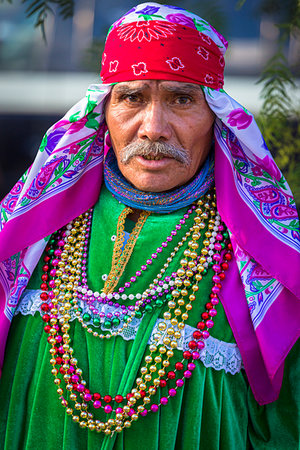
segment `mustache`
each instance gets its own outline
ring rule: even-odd
[[[173,158],[187,167],[190,163],[191,158],[189,154],[183,147],[178,147],[172,144],[160,141],[152,142],[147,141],[143,142],[137,141],[127,145],[127,146],[123,148],[121,155],[121,162],[124,164],[128,164],[133,157],[138,156],[147,156],[151,155],[156,156],[165,156]]]

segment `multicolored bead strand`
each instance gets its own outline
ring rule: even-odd
[[[169,400],[192,374],[197,360],[214,323],[214,318],[217,313],[218,296],[229,262],[232,257],[231,244],[227,242],[227,249],[223,252],[225,246],[224,241],[228,236],[217,212],[214,195],[208,193],[205,198],[199,200],[193,209],[195,213],[194,222],[178,249],[189,239],[174,280],[174,287],[166,300],[168,307],[158,325],[158,332],[153,335],[154,343],[149,346],[149,354],[146,355],[134,388],[124,396],[119,394],[114,396],[91,393],[84,380],[72,347],[69,333],[72,310],[80,317],[78,306],[78,287],[82,282],[82,267],[86,265],[87,251],[87,237],[90,226],[90,212],[85,213],[51,238],[44,261],[41,289],[43,319],[46,323],[45,330],[49,337],[52,371],[58,394],[67,414],[72,416],[74,422],[78,422],[81,427],[111,435],[116,432],[121,432],[135,421],[151,412],[157,412],[159,407],[168,404]],[[212,278],[213,284],[209,300],[193,334],[193,338],[189,343],[189,350],[185,350],[181,361],[173,362],[174,352],[185,328],[185,323],[196,299],[196,294],[203,276],[210,265],[214,273]],[[164,275],[160,271],[161,277],[157,276],[134,306],[134,311],[139,311],[145,303],[145,298],[154,293]],[[105,413],[115,415],[104,423],[95,418],[90,406],[95,410],[103,407]],[[164,387],[168,385],[168,395],[161,397],[159,402],[150,401],[159,386]],[[200,253],[198,241],[203,231],[206,235]],[[103,335],[103,339],[107,339],[117,334]],[[98,333],[86,329],[96,337]],[[175,246],[173,257],[178,251]],[[65,398],[68,391],[69,399]],[[113,409],[112,402],[116,403]]]

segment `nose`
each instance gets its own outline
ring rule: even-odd
[[[145,107],[141,113],[142,114],[140,126],[138,132],[138,139],[147,139],[151,141],[168,141],[171,137],[171,126],[168,119],[168,114],[166,110],[163,105],[159,102],[151,102]]]

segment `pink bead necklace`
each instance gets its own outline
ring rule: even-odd
[[[110,294],[95,292],[90,289],[87,283],[87,275],[86,270],[87,256],[89,237],[92,215],[92,210],[90,213],[87,228],[87,237],[85,242],[82,265],[82,279],[78,287],[78,291],[83,293],[87,297],[93,297],[97,299],[101,298],[105,300],[106,303],[111,302],[113,298],[118,301],[120,298],[124,301],[128,299],[131,300],[136,297],[137,299],[141,298],[141,294],[137,294],[135,295],[131,294],[128,296],[124,292],[128,289],[135,283],[152,264],[154,260],[158,257],[158,254],[162,253],[174,239],[178,232],[186,222],[195,209],[195,205],[192,205],[187,211],[179,222],[162,243],[151,255],[141,267],[140,269],[136,271],[135,275],[131,276],[129,280],[115,292]],[[160,273],[156,276],[160,279],[171,261],[171,258],[164,266]]]
[[[130,321],[134,318],[141,318],[143,314],[140,310],[147,311],[152,311],[153,305],[161,307],[163,303],[160,298],[165,294],[169,293],[171,287],[175,284],[171,277],[176,278],[176,272],[171,274],[171,276],[167,276],[162,280],[163,275],[176,254],[191,234],[191,227],[182,239],[173,250],[162,268],[148,288],[141,294],[129,294],[129,296],[122,294],[121,299],[124,300],[137,298],[135,305],[123,305],[118,302],[113,302],[111,299],[120,297],[118,293],[114,293],[106,295],[105,293],[94,292],[90,290],[87,284],[86,263],[86,259],[91,222],[91,213],[90,213],[87,224],[83,259],[80,263],[82,272],[82,280],[77,289],[77,293],[78,299],[83,301],[88,304],[93,315],[99,315],[103,322],[105,328],[111,328],[111,323],[118,327],[123,318]],[[172,231],[162,246],[167,247],[167,242],[171,242],[177,232],[195,209],[195,205],[192,205],[176,227],[176,231]],[[106,314],[93,305],[95,302],[102,304],[107,304],[111,307],[116,308],[115,312],[111,312]],[[77,318],[83,325],[92,318],[89,314],[83,314]],[[132,286],[129,281],[121,288],[122,292]],[[142,270],[146,270],[151,260],[147,260],[145,265],[142,265]],[[96,318],[94,324],[100,325],[100,320]],[[136,281],[136,277],[131,277],[132,284]],[[141,272],[137,270],[136,275],[140,276]],[[158,247],[158,251],[161,251],[161,247]],[[157,253],[153,254],[157,258]],[[100,335],[102,339],[105,335]]]
[[[82,239],[76,240],[77,235],[81,236],[78,230],[84,231],[83,217],[76,219],[69,230],[65,242],[73,247],[73,259],[64,253],[65,247],[59,236],[57,243],[58,249],[63,249],[59,255],[54,249],[54,256],[59,258],[55,278],[51,279],[51,270],[50,266],[52,247],[48,246],[43,269],[41,298],[46,302],[42,304],[43,319],[46,323],[45,332],[49,334],[48,341],[50,345],[52,372],[59,396],[67,414],[72,416],[74,422],[78,422],[81,427],[111,435],[131,426],[133,422],[167,404],[171,397],[175,396],[178,388],[182,387],[187,379],[191,377],[197,360],[214,323],[213,319],[217,313],[215,308],[219,301],[218,294],[232,255],[232,246],[228,242],[226,250],[220,255],[225,246],[223,241],[229,237],[215,210],[215,199],[209,193],[206,199],[200,200],[195,208],[196,215],[192,232],[174,282],[175,287],[168,302],[168,310],[163,315],[163,320],[158,325],[158,332],[154,337],[154,344],[149,346],[149,351],[140,370],[140,375],[136,380],[136,387],[124,396],[118,394],[113,397],[109,395],[102,396],[97,393],[91,393],[82,377],[82,372],[70,346],[69,330],[71,304],[75,292],[74,287],[80,278],[77,267],[79,255],[76,249],[76,242],[82,243]],[[196,294],[206,264],[211,265],[214,273],[212,278],[213,284],[210,295],[210,300],[205,306],[206,310],[201,314],[201,319],[197,324],[192,339],[189,343],[189,350],[183,352],[183,359],[173,364],[173,370],[169,370],[174,355],[173,351],[177,346],[193,303],[196,299]],[[88,411],[91,405],[95,410],[102,407],[107,414],[114,413],[114,417],[102,422],[94,418],[94,413]],[[199,247],[197,242],[205,219],[208,219],[208,230],[200,254],[196,253]],[[158,386],[164,387],[168,385],[168,396],[162,396],[159,402],[150,401],[155,394]],[[56,287],[49,292],[52,279]],[[168,331],[164,338],[159,334]],[[64,390],[70,394],[68,400]],[[74,407],[69,406],[74,402]],[[65,383],[65,390],[62,386]]]

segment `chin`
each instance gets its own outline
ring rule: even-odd
[[[172,190],[184,183],[181,183],[178,185],[175,181],[173,183],[167,182],[156,182],[156,183],[152,180],[149,182],[138,182],[136,179],[133,183],[131,180],[128,180],[135,188],[141,191],[146,192],[151,192],[160,193]]]
[[[173,187],[157,186],[151,185],[137,184],[133,184],[134,187],[139,190],[145,192],[153,192],[158,193],[167,191],[171,189],[173,189]]]
[[[189,173],[185,173],[184,171],[179,171],[174,168],[173,170],[169,170],[164,173],[146,172],[140,173],[137,169],[128,171],[122,171],[123,175],[127,180],[131,184],[137,189],[141,191],[148,192],[153,192],[157,193],[169,191],[174,189],[184,184],[191,178]]]
[[[137,189],[144,192],[151,192],[160,193],[172,190],[186,183],[193,175],[191,168],[184,166],[173,159],[172,162],[167,168],[153,170],[146,170],[137,164],[131,164],[131,160],[128,165],[119,164],[119,169],[128,182]]]

